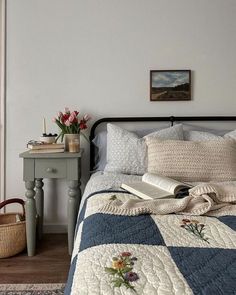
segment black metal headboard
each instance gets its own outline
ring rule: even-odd
[[[171,116],[169,117],[119,117],[103,118],[96,121],[93,125],[90,132],[90,171],[92,171],[94,167],[95,163],[95,147],[92,142],[95,136],[95,131],[98,125],[99,125],[103,123],[116,122],[170,122],[173,127],[174,122],[199,121],[203,121],[201,122],[208,121],[236,121],[236,116],[187,116],[179,117]]]

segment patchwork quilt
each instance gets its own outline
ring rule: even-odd
[[[226,216],[216,217],[176,215],[177,214],[160,215],[123,216],[99,213],[99,209],[115,197],[123,201],[136,197],[126,192],[111,190],[92,193],[84,202],[78,218],[75,244],[69,276],[65,291],[66,295],[120,294],[159,295],[188,295],[192,294],[207,295],[230,295],[236,294],[236,216]]]

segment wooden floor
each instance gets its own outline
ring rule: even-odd
[[[42,239],[39,243],[37,247],[37,251],[36,256],[30,257],[27,256],[26,252],[13,257],[4,259],[0,259],[0,284],[32,283],[65,283],[67,279],[70,261],[70,256],[68,255],[67,242],[67,235],[63,234],[45,234]]]

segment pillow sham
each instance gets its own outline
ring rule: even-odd
[[[96,156],[95,163],[94,171],[104,171],[105,167],[107,163],[107,131],[105,130],[99,132],[92,141],[95,146],[97,150]],[[151,129],[148,129],[131,131],[138,135],[138,137],[142,137],[152,132],[161,130],[164,128],[155,128]]]
[[[97,149],[96,154],[94,171],[104,171],[105,167],[107,163],[107,130],[105,130],[100,132],[99,132],[92,141],[96,148]],[[129,131],[135,133],[139,138],[142,137],[143,137],[151,133],[165,129],[169,129],[168,128],[160,127],[161,128],[143,129],[131,131]],[[181,133],[180,138],[184,137],[183,136]]]
[[[236,147],[235,140],[219,140],[199,142],[191,141],[172,141],[174,140],[161,141],[155,138],[147,137],[146,141],[148,149],[148,172],[158,174],[176,179],[176,180],[193,182],[204,181],[228,181],[236,179]]]
[[[140,175],[144,174],[147,170],[147,149],[145,141],[145,137],[139,138],[137,134],[126,130],[118,126],[109,123],[107,126],[107,163],[104,170],[110,172],[116,172],[128,174]],[[162,139],[176,139],[183,140],[183,131],[182,124],[179,124],[172,127],[163,129],[152,133],[147,136]]]
[[[104,171],[105,167],[107,163],[107,131],[105,130],[99,132],[92,141],[95,146],[97,150],[96,156],[95,163],[94,171]],[[163,129],[163,128],[155,128],[151,129],[148,129],[131,131],[138,135],[138,137],[142,137],[152,132],[157,131]]]
[[[217,140],[221,140],[229,138],[236,139],[236,130],[230,131],[226,131],[223,136],[209,132],[199,131],[195,130],[191,130],[187,131],[185,129],[184,134],[184,140],[191,141],[198,141]]]
[[[204,127],[190,124],[184,123],[183,122],[183,127],[184,139],[187,140],[188,135],[189,137],[189,132],[191,133],[192,131],[197,132],[195,131],[201,132],[208,133],[212,134],[216,136],[222,137],[227,133],[231,131],[229,130],[220,130],[209,128]]]
[[[98,170],[103,171],[105,167],[106,163],[107,149],[107,131],[102,131],[98,133],[92,141],[95,146],[97,149],[96,157],[95,161],[95,165],[94,170],[96,171]]]
[[[201,141],[218,140],[223,140],[223,137],[221,136],[216,135],[212,133],[200,131],[190,130],[192,131],[185,131],[184,134],[184,139],[188,141]]]
[[[236,130],[235,130],[228,132],[226,134],[225,133],[223,137],[226,139],[236,139]]]

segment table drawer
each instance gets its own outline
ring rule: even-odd
[[[65,160],[59,159],[61,160],[53,159],[36,159],[35,162],[35,178],[65,178],[67,173],[67,167],[66,158]]]

